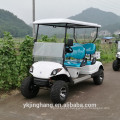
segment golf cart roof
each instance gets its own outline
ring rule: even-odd
[[[33,22],[33,24],[42,25],[50,26],[59,27],[66,27],[67,24],[67,27],[72,28],[99,28],[102,26],[94,23],[92,23],[86,22],[73,20],[69,19],[62,19],[64,18],[60,19],[56,18],[57,19],[44,19],[38,20]]]

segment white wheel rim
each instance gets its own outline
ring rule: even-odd
[[[61,87],[60,94],[60,98],[63,99],[66,97],[66,92],[67,92],[65,87],[63,87],[62,89]]]

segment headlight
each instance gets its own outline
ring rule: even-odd
[[[56,69],[52,71],[51,75],[55,75],[63,69],[61,68],[57,69]]]
[[[34,68],[32,67],[34,66],[31,66],[29,72],[32,73]]]

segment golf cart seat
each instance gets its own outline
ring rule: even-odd
[[[96,49],[96,45],[92,43],[81,44],[79,43],[75,43],[72,45],[77,46],[83,46],[85,48],[86,52],[86,54],[95,54]]]
[[[85,58],[85,48],[82,46],[74,46],[72,47],[73,51],[72,53],[67,53],[65,57],[68,58],[72,58],[77,59],[77,61],[73,60],[75,61],[71,60],[66,60],[64,63],[65,66],[77,67],[81,67],[85,65],[86,65],[87,60],[83,58]],[[81,59],[83,59],[83,61],[78,61]]]
[[[75,43],[72,45],[77,46],[83,46],[85,48],[87,56],[88,55],[96,54],[95,53],[96,49],[96,45],[92,43],[81,44],[79,43]],[[91,60],[89,61],[87,61],[86,65],[91,65],[95,63],[96,62],[96,58],[93,58],[91,62]]]
[[[86,50],[86,54],[91,54],[89,55],[95,54],[96,49],[96,45],[92,43],[87,43],[82,45]]]
[[[94,54],[95,54],[96,50],[96,45],[93,43],[86,43],[88,44],[83,44],[83,46],[86,50],[86,54],[89,55],[90,55],[90,61],[87,61],[87,65],[92,65],[96,63],[96,58],[94,57],[91,61],[91,55]]]

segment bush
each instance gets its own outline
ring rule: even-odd
[[[115,43],[111,44],[103,44],[97,43],[96,45],[97,51],[100,51],[101,53],[101,57],[100,61],[105,62],[103,63],[107,63],[112,61],[117,57],[115,56],[117,51],[117,47]]]
[[[41,35],[41,39],[37,41],[42,42],[57,42],[57,40],[56,36],[52,36],[50,39],[47,35]]]
[[[0,89],[4,89],[3,88],[7,90],[12,87],[15,86],[16,86],[17,82],[18,72],[18,70],[16,66],[17,65],[16,62],[16,54],[14,42],[13,43],[12,36],[11,37],[10,33],[5,32],[4,35],[4,37],[1,42],[0,49]]]
[[[29,74],[28,71],[32,63],[32,56],[33,42],[33,38],[26,36],[25,40],[24,41],[20,46],[19,50],[20,51],[16,51],[14,42],[12,36],[7,32],[4,33],[4,37],[1,41],[0,50],[0,89],[9,90],[10,88],[19,87],[20,87],[21,81],[21,80]],[[18,52],[18,54],[16,53]]]
[[[31,36],[26,36],[25,40],[24,40],[20,46],[19,50],[20,52],[19,61],[20,59],[20,74],[22,74],[26,73],[26,75],[25,76],[29,74],[28,72],[30,72],[28,70],[32,64],[33,60],[32,56],[33,44],[33,38],[29,37]]]

